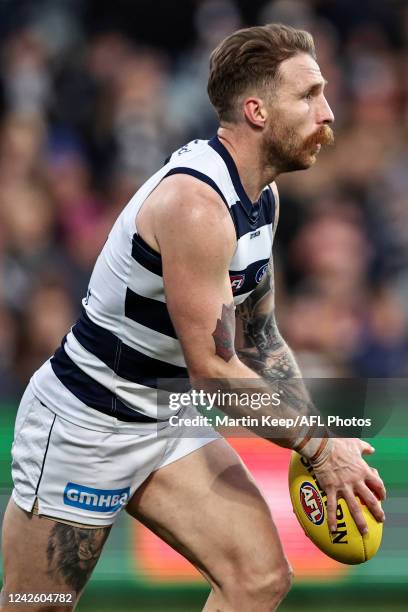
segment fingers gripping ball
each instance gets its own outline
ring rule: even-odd
[[[345,564],[360,564],[372,558],[377,552],[381,544],[383,525],[376,520],[366,506],[361,503],[363,514],[368,526],[368,533],[362,536],[359,531],[344,499],[339,499],[336,512],[337,522],[337,528],[336,532],[331,533],[327,522],[326,495],[319,485],[315,477],[313,469],[308,461],[296,452],[292,452],[289,470],[289,485],[290,495],[295,514],[307,536],[311,539],[316,546],[330,557]]]

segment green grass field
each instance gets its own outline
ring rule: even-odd
[[[346,609],[352,612],[406,612],[408,605],[407,601],[395,601],[391,600],[359,602],[353,600],[346,604],[336,605],[323,600],[317,593],[314,605],[310,603],[305,603],[300,600],[296,602],[285,602],[280,606],[279,611],[286,612],[328,612],[345,612]],[[152,604],[144,603],[139,605],[136,601],[115,606],[114,602],[106,606],[98,602],[93,605],[91,601],[83,602],[76,607],[77,612],[184,612],[199,612],[202,608],[202,602],[171,605],[165,602]]]
[[[79,605],[76,609],[77,612],[173,612],[199,612],[202,608],[199,606],[195,607],[191,607],[191,605],[185,606],[170,607],[165,604],[139,607],[138,605],[129,603],[129,607],[107,607],[83,606]],[[403,602],[397,603],[384,601],[370,604],[362,604],[352,605],[351,612],[406,612],[407,608],[407,602]],[[313,606],[305,606],[300,602],[297,604],[287,604],[283,603],[279,609],[279,612],[326,612],[329,604],[323,603],[321,607]],[[330,604],[330,612],[345,612],[351,606],[338,606]]]
[[[279,612],[405,612],[408,608],[408,594],[402,585],[389,586],[385,588],[374,587],[370,589],[364,588],[351,591],[340,587],[335,589],[323,588],[316,585],[316,588],[309,588],[305,590],[293,589],[279,608]],[[79,612],[200,612],[206,599],[206,591],[193,593],[178,591],[163,593],[154,590],[148,593],[135,589],[134,593],[118,589],[112,586],[113,591],[105,591],[104,596],[99,596],[95,589],[90,589],[86,592],[75,610]]]

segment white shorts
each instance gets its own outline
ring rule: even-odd
[[[96,431],[71,422],[52,411],[37,398],[30,384],[24,394],[17,414],[12,451],[12,474],[14,487],[12,495],[16,505],[31,513],[36,501],[38,505],[38,514],[53,518],[96,527],[111,525],[137,489],[151,473],[175,461],[220,437],[218,433],[210,427],[195,428],[193,438],[182,426],[170,432],[170,427],[148,433]],[[193,407],[188,406],[183,416],[194,417],[198,414]]]

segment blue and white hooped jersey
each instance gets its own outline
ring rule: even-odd
[[[118,217],[96,262],[90,281],[87,295],[84,299],[81,317],[63,340],[60,348],[33,376],[34,389],[39,399],[58,413],[80,424],[100,425],[102,429],[111,429],[112,416],[119,427],[143,426],[149,429],[159,421],[166,421],[172,413],[167,405],[157,405],[157,388],[159,379],[187,379],[188,375],[182,349],[167,309],[163,285],[161,257],[136,232],[135,220],[138,211],[148,196],[165,177],[175,174],[188,174],[210,185],[220,196],[229,210],[236,229],[237,245],[228,270],[235,304],[241,304],[257,286],[266,270],[271,254],[275,216],[275,198],[270,186],[263,190],[257,203],[252,203],[244,190],[232,157],[218,138],[209,141],[195,140],[173,153],[164,166],[139,189]]]

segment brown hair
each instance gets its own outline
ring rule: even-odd
[[[298,53],[307,53],[316,59],[314,42],[310,33],[280,24],[268,24],[263,26],[259,26],[238,30],[223,40],[212,53],[210,59],[210,72],[207,89],[210,100],[218,114],[220,120],[231,122],[238,120],[235,105],[236,99],[250,87],[262,89],[276,82],[280,63],[292,57]]]

